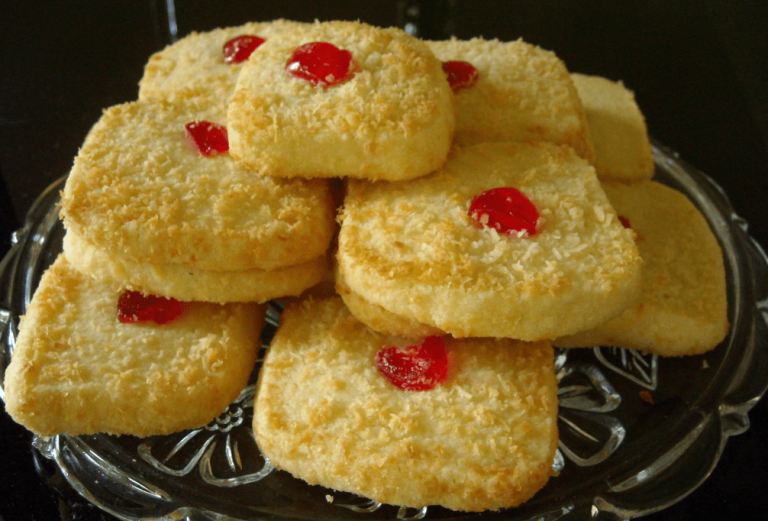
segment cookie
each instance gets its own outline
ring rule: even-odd
[[[221,116],[225,117],[227,106],[243,64],[240,57],[224,58],[224,46],[233,39],[249,36],[266,39],[297,26],[299,22],[276,20],[269,22],[252,22],[234,27],[219,28],[204,32],[193,32],[152,55],[145,66],[142,78],[139,83],[139,99],[181,100],[198,96],[206,97],[211,104],[217,106]],[[257,45],[258,39],[251,44]]]
[[[664,356],[676,356],[700,354],[713,349],[724,339],[728,331],[726,278],[722,251],[706,220],[693,203],[678,191],[654,181],[645,181],[628,185],[606,182],[604,188],[612,204],[637,234],[637,245],[643,260],[642,291],[638,302],[616,318],[587,331],[556,340],[556,344],[563,347],[613,346],[639,350]]]
[[[410,338],[422,338],[435,335],[443,335],[446,333],[439,329],[390,312],[378,305],[370,303],[358,294],[352,291],[344,281],[343,277],[337,268],[335,272],[335,290],[342,299],[352,315],[375,331]]]
[[[5,376],[5,407],[13,419],[39,435],[111,433],[144,436],[169,433],[204,425],[221,413],[246,385],[255,363],[259,337],[264,318],[264,307],[253,304],[185,304],[179,317],[165,324],[143,323],[121,323],[116,315],[119,292],[73,270],[61,254],[53,265],[45,272],[22,320],[11,362]]]
[[[414,507],[438,504],[455,510],[480,511],[520,505],[541,489],[550,477],[557,443],[557,386],[551,346],[547,342],[531,343],[488,339],[444,340],[449,362],[447,380],[429,391],[404,391],[389,382],[378,370],[374,359],[381,347],[413,344],[407,340],[375,333],[352,317],[338,297],[294,304],[285,309],[280,327],[267,352],[259,378],[255,404],[254,434],[261,450],[274,465],[309,483],[361,495],[383,503]]]
[[[394,180],[415,178],[433,171],[443,163],[451,143],[455,122],[452,93],[440,64],[424,43],[396,28],[383,29],[356,22],[316,22],[283,33],[266,41],[242,68],[227,116],[232,156],[260,173],[284,177],[345,177]],[[287,65],[297,50],[310,43],[323,44],[308,52],[331,62],[346,60],[332,73],[320,72],[319,79],[298,77],[287,71]],[[302,65],[295,70],[297,74],[307,69]]]
[[[158,101],[131,102],[109,108],[89,133],[76,159],[62,194],[62,215],[66,226],[108,253],[134,262],[176,265],[214,271],[267,270],[310,262],[325,254],[336,229],[334,202],[326,180],[284,180],[259,176],[239,166],[226,152],[206,157],[189,140],[184,127],[191,122],[224,123],[202,99],[195,99],[183,104]]]
[[[641,261],[631,230],[623,228],[598,181],[594,169],[568,147],[539,143],[483,143],[455,150],[442,170],[424,178],[401,183],[373,183],[350,180],[342,213],[337,260],[341,274],[352,292],[392,313],[434,327],[458,337],[504,337],[528,340],[551,339],[592,327],[614,317],[633,303],[639,294]],[[522,231],[507,235],[470,217],[470,206],[476,196],[500,187],[516,189],[526,196],[539,213],[535,235]]]
[[[628,182],[647,180],[651,179],[656,171],[645,119],[638,105],[633,92],[619,82],[614,82],[605,78],[574,73],[572,77],[585,111],[590,135],[594,148],[594,164],[600,178]]]
[[[219,271],[205,270],[170,264],[152,264],[132,261],[120,256],[109,254],[95,246],[72,230],[68,230],[63,240],[64,252],[74,268],[107,284],[187,301],[215,302],[222,304],[230,302],[255,302],[262,303],[275,298],[300,295],[304,290],[315,285],[327,277],[329,270],[328,255],[322,255],[305,263],[267,270],[254,269],[237,271]]]
[[[429,46],[441,61],[464,61],[474,66],[478,73],[476,85],[457,90],[455,97],[457,114],[455,141],[464,145],[492,141],[536,141],[545,140],[573,147],[581,157],[592,160],[593,152],[587,129],[586,119],[577,93],[565,64],[553,53],[520,40],[508,42],[478,38],[459,40],[455,38],[447,41],[428,41]]]

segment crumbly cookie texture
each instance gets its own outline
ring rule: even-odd
[[[634,182],[651,179],[656,171],[645,119],[637,103],[634,93],[620,82],[615,82],[602,77],[575,73],[571,75],[583,105],[595,154],[594,164],[600,179]]]
[[[270,347],[260,374],[255,405],[254,434],[261,450],[277,468],[284,469],[309,483],[362,495],[384,503],[415,507],[437,504],[456,510],[480,511],[520,505],[542,488],[550,476],[557,442],[557,386],[551,346],[547,342],[527,343],[510,340],[445,338],[450,363],[447,381],[430,391],[401,391],[379,373],[374,361],[377,350],[389,345],[411,345],[404,339],[375,333],[351,316],[339,297],[320,301],[306,301],[286,307],[279,330]]]
[[[226,153],[211,157],[203,156],[185,137],[185,125],[196,120],[224,124],[204,99],[195,98],[186,103],[155,101],[130,102],[107,109],[87,137],[76,159],[62,194],[62,215],[65,225],[107,252],[138,262],[178,265],[213,271],[266,270],[308,262],[325,253],[336,230],[334,203],[326,180],[287,180],[259,176],[239,165]]]
[[[395,28],[382,29],[356,22],[317,22],[284,32],[264,43],[242,68],[228,112],[231,152],[236,158],[261,173],[285,177],[351,177],[371,179],[401,180],[422,176],[438,168],[444,161],[450,146],[455,126],[453,95],[440,63],[423,42]],[[293,51],[301,45],[317,41],[330,43],[350,52],[360,67],[347,82],[331,87],[316,86],[305,80],[291,76],[286,70],[286,64]]]
[[[5,374],[5,403],[7,412],[18,422],[39,435],[111,433],[144,436],[169,433],[202,426],[216,417],[245,387],[255,362],[265,308],[254,304],[185,304],[181,317],[164,325],[120,323],[117,318],[117,300],[120,292],[79,273],[60,255],[53,265],[45,272],[23,319],[11,362]]]
[[[272,299],[299,295],[305,290],[315,285],[329,275],[329,255],[322,255],[304,263],[267,270],[254,269],[235,271],[221,271],[203,270],[179,265],[136,262],[98,248],[72,230],[68,230],[63,241],[64,252],[72,266],[82,272],[110,285],[138,290],[160,296],[171,297],[184,301],[216,302],[222,304],[233,302],[253,302],[262,303]]]
[[[345,282],[354,293],[390,312],[438,328],[457,337],[488,336],[529,340],[550,339],[592,327],[616,316],[634,302],[639,294],[641,261],[631,230],[623,228],[598,181],[593,168],[569,148],[546,143],[488,143],[457,149],[440,171],[421,179],[400,183],[372,183],[350,180],[341,219],[337,262]],[[520,237],[503,235],[468,218],[468,208],[473,198],[487,189],[512,186],[526,194],[540,212],[539,233]]]
[[[550,141],[571,146],[582,157],[592,161],[593,152],[583,108],[566,66],[554,53],[520,40],[508,42],[478,38],[460,40],[455,39],[426,42],[441,61],[465,61],[471,63],[479,72],[478,81],[473,87],[460,90],[455,95],[457,115],[456,143],[466,145],[492,141]]]
[[[676,356],[700,354],[713,349],[724,339],[728,330],[726,277],[721,249],[705,218],[682,193],[654,181],[646,181],[629,185],[607,182],[603,184],[606,193],[619,214],[626,218],[637,234],[637,244],[643,261],[642,292],[638,302],[618,317],[587,331],[556,340],[556,345],[564,347],[590,347],[604,345],[640,350],[664,356]]]
[[[139,83],[139,99],[183,100],[191,97],[204,96],[216,107],[222,118],[225,117],[228,104],[235,87],[243,63],[225,63],[223,56],[223,47],[231,39],[246,35],[257,36],[266,40],[302,24],[298,22],[283,20],[276,20],[269,22],[252,22],[233,27],[219,28],[201,33],[193,32],[183,38],[152,55],[145,66],[143,75]]]

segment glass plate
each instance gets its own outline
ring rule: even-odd
[[[612,519],[626,519],[665,508],[691,493],[712,471],[729,436],[743,432],[749,425],[747,414],[767,389],[768,379],[768,260],[762,248],[748,235],[747,225],[732,209],[723,192],[712,180],[655,143],[656,179],[686,193],[707,218],[723,248],[727,273],[730,334],[716,350],[705,355],[670,359],[607,347],[585,350],[558,350],[557,363],[560,393],[559,425],[561,437],[553,468],[559,473],[531,500],[519,508],[483,514],[458,513],[437,507],[416,510],[377,504],[363,498],[308,485],[273,467],[261,455],[251,433],[253,384],[207,427],[163,437],[96,436],[37,438],[33,443],[47,457],[54,460],[71,485],[88,500],[120,519],[195,520],[311,519],[316,520],[363,519],[488,519],[525,520],[586,519],[605,512]],[[0,317],[3,326],[0,370],[3,374],[15,343],[19,318],[24,313],[42,273],[60,251],[63,232],[56,205],[63,178],[41,195],[24,225],[12,238],[13,246],[0,266]],[[262,341],[267,345],[279,320],[280,306],[272,303]],[[256,382],[258,363],[250,382]]]

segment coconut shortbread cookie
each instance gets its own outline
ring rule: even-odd
[[[134,262],[177,265],[212,271],[268,270],[312,261],[325,254],[336,229],[334,203],[326,180],[284,180],[259,176],[237,164],[226,152],[227,140],[223,123],[203,100],[196,99],[184,104],[153,101],[132,102],[109,108],[90,132],[76,159],[62,194],[62,214],[66,227],[108,253]],[[193,143],[187,127],[191,122],[195,133],[203,133],[200,145]]]
[[[39,435],[108,433],[144,436],[169,433],[202,426],[219,415],[244,388],[255,363],[259,337],[264,318],[265,307],[252,304],[228,304],[184,303],[179,316],[167,323],[121,323],[118,318],[118,300],[121,293],[71,268],[62,254],[45,273],[23,318],[10,365],[5,374],[5,408],[15,420]]]
[[[595,154],[594,164],[600,178],[628,182],[647,180],[651,179],[656,171],[645,120],[633,93],[620,82],[614,82],[605,78],[574,73],[572,78],[584,107]]]
[[[571,347],[614,346],[645,351],[663,356],[675,356],[699,354],[715,348],[724,338],[728,332],[726,277],[721,249],[705,218],[682,193],[654,181],[647,181],[626,185],[615,183],[604,183],[604,189],[617,211],[638,234],[637,244],[643,261],[642,292],[638,302],[618,317],[590,330],[556,340],[556,346]]]
[[[179,265],[135,262],[120,256],[107,253],[70,229],[66,234],[63,241],[64,252],[73,267],[101,281],[117,287],[144,291],[156,295],[171,297],[184,301],[197,301],[225,303],[232,302],[265,302],[271,299],[289,296],[296,296],[326,278],[329,272],[329,255],[323,255],[307,262],[268,270],[253,269],[236,271],[222,271],[202,270]]]
[[[379,502],[414,507],[438,504],[455,510],[480,511],[520,505],[542,488],[550,476],[557,442],[557,386],[551,346],[545,342],[529,344],[511,340],[475,339],[459,340],[443,339],[448,362],[444,381],[430,390],[404,391],[380,373],[376,361],[384,348],[411,346],[407,340],[375,333],[351,316],[338,297],[321,301],[307,301],[289,306],[283,313],[281,325],[269,348],[260,373],[255,404],[254,433],[260,449],[274,465],[307,482],[362,495]]]
[[[439,62],[424,43],[396,28],[383,29],[356,22],[318,22],[298,27],[267,40],[242,68],[227,115],[232,155],[260,173],[284,177],[348,177],[394,180],[415,178],[433,171],[443,163],[450,146],[455,125],[453,95]]]
[[[342,214],[337,259],[344,281],[352,292],[396,315],[439,328],[457,337],[486,336],[535,340],[553,338],[592,327],[620,314],[639,294],[641,260],[631,231],[623,227],[599,184],[593,168],[570,149],[549,143],[486,143],[456,150],[441,170],[425,178],[401,183],[370,183],[350,180]],[[513,227],[508,233],[502,229],[506,223]]]
[[[336,268],[335,273],[335,290],[342,299],[352,315],[375,331],[411,338],[422,338],[435,335],[443,336],[445,332],[437,328],[419,322],[415,320],[393,314],[377,304],[372,304],[356,293],[352,291],[344,281],[342,274]]]
[[[592,160],[593,152],[587,129],[586,119],[577,93],[565,64],[553,53],[520,40],[507,42],[475,38],[468,40],[428,41],[429,46],[442,62],[460,61],[470,63],[476,70],[476,84],[459,89],[455,95],[457,115],[456,142],[465,145],[491,141],[535,141],[544,140],[572,146],[581,157]]]
[[[144,68],[144,73],[139,83],[139,99],[184,99],[194,96],[207,96],[209,103],[218,104],[221,115],[225,116],[229,98],[233,92],[242,65],[249,55],[264,41],[284,31],[293,29],[300,23],[284,20],[275,20],[270,22],[251,22],[240,26],[220,28],[201,33],[193,32],[151,56]]]

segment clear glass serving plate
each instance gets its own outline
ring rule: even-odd
[[[701,356],[668,359],[607,347],[585,350],[558,350],[557,363],[560,384],[559,447],[553,467],[559,473],[531,500],[520,508],[481,514],[458,513],[434,506],[419,510],[376,504],[364,498],[309,485],[273,468],[261,455],[251,432],[253,385],[205,428],[148,439],[107,435],[36,438],[35,447],[56,463],[70,484],[88,500],[120,519],[201,520],[309,519],[313,520],[448,519],[562,520],[591,518],[626,519],[657,511],[679,501],[704,481],[716,464],[729,436],[743,432],[749,425],[747,414],[767,389],[768,378],[768,259],[760,246],[749,235],[746,223],[734,212],[724,193],[710,178],[683,162],[672,152],[655,143],[656,179],[686,193],[707,218],[723,249],[727,273],[730,334],[715,351]],[[62,229],[56,205],[63,178],[41,195],[21,230],[14,234],[12,248],[0,266],[0,313],[3,348],[0,352],[0,374],[4,372],[13,351],[18,324],[43,272],[61,250]],[[272,303],[262,342],[267,345],[279,320],[280,307]],[[251,381],[258,375],[258,363]]]

